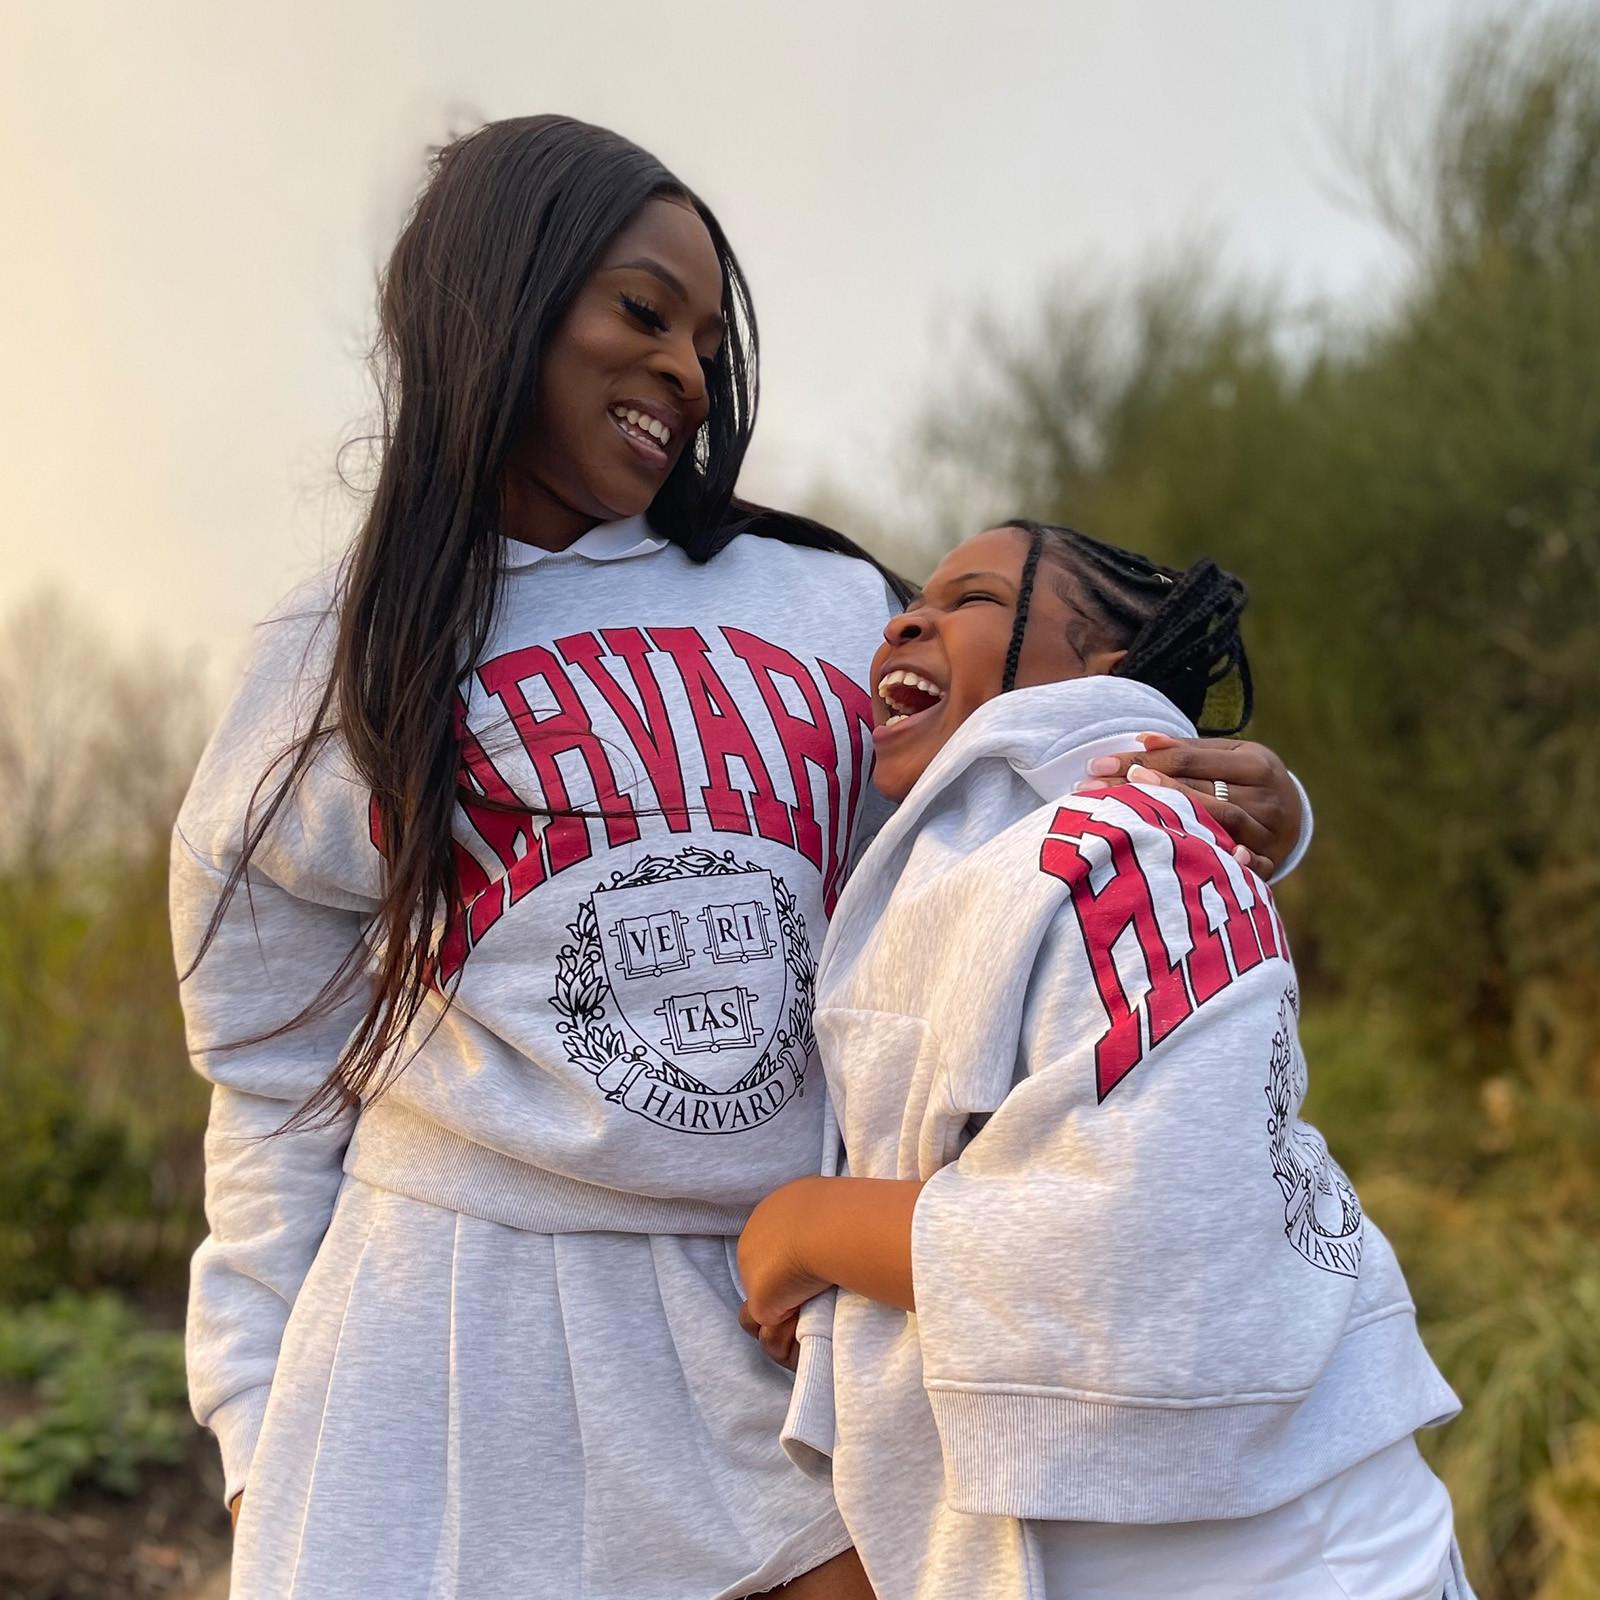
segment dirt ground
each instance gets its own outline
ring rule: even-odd
[[[182,1596],[180,1600],[228,1600],[229,1590],[229,1570],[224,1566],[216,1571],[213,1576]]]
[[[226,1566],[230,1539],[229,1521],[221,1505],[221,1482],[214,1444],[197,1430],[190,1456],[182,1465],[149,1475],[142,1494],[131,1500],[100,1493],[78,1497],[67,1510],[47,1513],[0,1505],[0,1595],[7,1600],[227,1600]]]

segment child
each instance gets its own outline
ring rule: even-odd
[[[947,557],[874,656],[876,786],[902,805],[865,854],[838,905],[818,974],[817,1029],[850,1176],[798,1180],[761,1203],[740,1240],[746,1324],[780,1358],[799,1336],[799,1374],[786,1437],[797,1460],[830,1455],[838,1505],[881,1600],[993,1596],[1404,1600],[1469,1595],[1453,1542],[1450,1500],[1411,1438],[1459,1409],[1421,1343],[1401,1270],[1319,1135],[1296,1117],[1305,1091],[1295,972],[1269,891],[1185,790],[1136,767],[1130,784],[1085,782],[1090,759],[1127,746],[1133,730],[1235,732],[1249,716],[1250,682],[1237,622],[1243,586],[1207,561],[1182,574],[1062,529],[1018,522],[980,534]]]

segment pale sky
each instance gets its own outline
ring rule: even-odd
[[[1133,271],[1185,234],[1219,239],[1233,265],[1278,279],[1293,296],[1354,302],[1391,288],[1402,268],[1385,236],[1339,200],[1336,134],[1398,62],[1423,89],[1444,28],[1491,9],[1475,0],[840,0],[679,0],[679,4],[547,0],[0,0],[0,291],[7,327],[0,381],[5,514],[0,610],[53,583],[119,643],[148,638],[231,663],[253,622],[292,582],[337,555],[357,512],[334,476],[336,450],[371,415],[363,365],[375,278],[433,142],[494,117],[555,109],[610,125],[653,150],[716,209],[753,283],[764,346],[762,413],[745,492],[788,504],[826,477],[879,513],[896,505],[895,446],[925,400],[959,391],[962,335],[975,305],[1018,308],[1063,269]]]

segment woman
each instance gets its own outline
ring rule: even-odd
[[[784,1357],[798,1307],[834,1284],[847,1291],[807,1315],[789,1436],[801,1459],[830,1455],[838,1503],[880,1600],[1007,1594],[1035,1600],[1165,1600],[1172,1595],[1250,1595],[1255,1600],[1428,1600],[1468,1594],[1453,1544],[1449,1496],[1420,1458],[1411,1434],[1459,1409],[1422,1345],[1400,1268],[1317,1133],[1296,1118],[1305,1090],[1294,966],[1270,896],[1209,817],[1169,787],[1088,785],[1088,762],[1134,729],[1237,731],[1249,714],[1249,679],[1237,625],[1243,587],[1207,561],[1183,574],[1062,529],[1019,523],[984,532],[944,559],[921,597],[889,625],[873,663],[878,789],[902,805],[862,858],[837,909],[819,970],[817,1033],[852,1175],[792,1183],[756,1208],[740,1244],[748,1329]]]
[[[195,1259],[188,1349],[195,1414],[218,1434],[237,1525],[235,1597],[632,1596],[854,1595],[866,1592],[829,1493],[792,1470],[775,1442],[790,1386],[736,1331],[732,1240],[759,1195],[813,1168],[823,1106],[809,1019],[816,953],[867,808],[871,704],[856,675],[887,610],[884,576],[846,540],[801,520],[735,508],[731,495],[755,415],[755,334],[738,265],[712,214],[647,153],[608,132],[558,117],[489,125],[443,152],[388,264],[380,308],[389,408],[384,464],[370,511],[342,570],[297,595],[265,629],[246,681],[205,756],[175,835],[172,905],[191,1049],[215,1089],[207,1147],[209,1236]],[[1259,849],[1281,859],[1299,812],[1282,766],[1253,754]]]

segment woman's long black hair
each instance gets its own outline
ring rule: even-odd
[[[374,967],[369,1003],[339,1061],[288,1125],[323,1119],[381,1090],[404,1063],[398,1049],[432,989],[435,918],[454,907],[460,893],[451,838],[461,765],[455,693],[485,648],[500,596],[497,524],[507,457],[529,424],[548,341],[611,240],[651,198],[673,198],[694,208],[711,237],[722,271],[726,339],[708,381],[710,413],[648,510],[653,529],[698,562],[710,561],[734,536],[748,533],[867,558],[857,545],[817,523],[735,502],[734,490],[756,416],[758,338],[746,280],[715,215],[651,154],[608,130],[556,115],[492,122],[439,151],[382,277],[373,364],[382,404],[382,461],[375,492],[339,580],[331,671],[309,727],[262,782],[244,825],[244,839],[194,962],[202,960],[257,849],[325,741],[336,734],[372,795],[374,829],[384,856],[383,896],[363,939],[291,1026],[325,1013],[347,995],[370,959]]]

